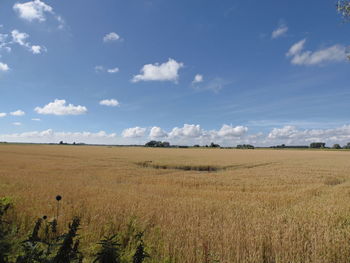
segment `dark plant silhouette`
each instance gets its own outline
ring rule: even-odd
[[[133,263],[140,263],[144,262],[145,259],[150,257],[148,253],[145,250],[145,245],[143,239],[143,232],[139,232],[136,236],[136,238],[138,241],[138,245],[136,249],[136,251],[133,257]]]
[[[73,262],[73,260],[78,260],[80,263],[80,259],[81,255],[78,250],[79,243],[78,239],[74,245],[74,239],[77,235],[77,232],[79,228],[80,223],[80,219],[78,217],[74,217],[76,218],[73,218],[72,222],[69,226],[69,232],[62,237],[64,237],[63,242],[58,251],[57,254],[53,260],[53,263],[60,263]]]
[[[101,247],[99,251],[97,252],[95,260],[92,262],[97,263],[117,263],[121,262],[120,259],[120,248],[121,244],[119,243],[117,239],[117,235],[112,235],[114,236],[106,237],[98,243]]]
[[[56,219],[57,221],[59,216],[60,200],[63,198],[59,195],[56,196],[57,204],[57,208]]]
[[[11,205],[9,200],[5,198],[0,198],[0,263],[4,263],[8,262],[8,258],[11,252],[11,240],[10,242],[11,227],[9,223],[4,218],[4,217]]]

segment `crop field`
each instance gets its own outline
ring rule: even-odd
[[[0,197],[10,196],[14,203],[13,220],[19,221],[21,233],[26,233],[32,229],[35,219],[44,215],[52,217],[56,214],[55,195],[61,195],[59,224],[63,229],[75,215],[81,216],[82,223],[80,233],[83,250],[92,251],[101,237],[123,229],[132,222],[145,232],[144,237],[151,258],[149,262],[223,262],[227,263],[236,262],[305,262],[344,263],[350,260],[350,151],[304,150],[275,150],[193,149],[162,149],[134,147],[32,145],[4,145],[0,146]]]

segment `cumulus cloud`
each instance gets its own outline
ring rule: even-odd
[[[113,74],[119,72],[119,68],[117,66],[116,68],[112,68],[107,70],[108,73]]]
[[[137,126],[137,127],[125,129],[122,133],[122,136],[125,138],[139,138],[145,136],[146,128],[142,128]]]
[[[39,0],[35,0],[23,3],[18,3],[14,4],[13,9],[18,13],[19,17],[25,20],[30,21],[37,20],[41,22],[45,21],[46,19],[45,13],[53,13],[53,8],[45,3]]]
[[[21,126],[23,124],[20,122],[13,122],[12,125],[17,126]]]
[[[31,52],[34,54],[41,54],[42,50],[42,47],[37,45],[33,45],[32,47],[31,45]]]
[[[175,61],[174,59],[169,58],[169,60],[168,61],[161,64],[157,63],[153,64],[148,64],[144,65],[140,72],[142,74],[136,75],[133,77],[132,82],[147,81],[172,81],[177,82],[177,81],[179,77],[178,72],[184,65],[183,63]]]
[[[79,115],[84,114],[87,112],[87,108],[84,106],[79,105],[77,106],[70,104],[66,105],[66,100],[62,100],[56,99],[54,101],[49,103],[43,107],[36,107],[34,110],[39,114],[44,114],[49,115],[47,114],[56,115]]]
[[[298,129],[294,126],[287,125],[281,128],[275,128],[271,130],[267,137],[267,141],[277,142],[294,145],[301,144],[307,145],[312,142],[325,142],[330,145],[334,143],[338,143],[345,144],[350,141],[350,125],[346,125],[330,129]]]
[[[345,61],[347,54],[346,47],[341,45],[335,45],[315,51],[304,51],[304,46],[306,42],[306,38],[292,45],[292,46],[287,53],[286,56],[291,58],[291,63],[295,65],[318,65],[333,62],[338,62]]]
[[[17,110],[17,111],[10,112],[10,115],[15,116],[24,116],[25,114],[25,112],[21,110]]]
[[[10,70],[9,66],[7,64],[0,62],[0,72],[6,72]]]
[[[65,25],[65,22],[63,18],[59,15],[55,14],[55,13],[52,7],[44,2],[39,0],[32,0],[34,1],[30,1],[23,3],[15,3],[13,7],[13,9],[18,15],[21,19],[31,22],[35,21],[42,22],[46,21],[47,17],[45,16],[48,14],[52,15],[59,25],[58,26],[59,29],[63,29]]]
[[[111,32],[107,34],[103,37],[103,40],[105,43],[110,42],[112,42],[120,40],[120,36],[116,33],[115,32]]]
[[[221,137],[231,136],[235,137],[244,135],[248,130],[248,128],[243,126],[239,126],[233,127],[232,125],[228,125],[224,124],[221,129],[217,132],[217,135]]]
[[[162,129],[159,127],[155,126],[151,128],[149,136],[152,139],[163,138],[168,136],[168,134]]]
[[[199,74],[196,74],[192,82],[192,84],[200,83],[203,82],[203,75]]]
[[[119,102],[115,99],[104,99],[106,100],[102,100],[98,103],[101,105],[113,107],[119,106]]]
[[[172,129],[173,130],[169,133],[169,137],[182,137],[192,138],[199,137],[203,135],[203,131],[199,125],[183,124],[185,125],[181,128],[176,127]]]
[[[101,144],[112,144],[116,142],[117,135],[114,133],[109,134],[104,131],[100,131],[95,133],[91,132],[57,132],[51,129],[41,131],[34,131],[21,133],[7,134],[0,134],[0,141],[17,142],[25,142],[48,143],[57,143],[61,141],[72,143],[75,142],[92,143]]]
[[[203,145],[209,144],[212,142],[217,143],[223,146],[235,146],[238,144],[252,144],[256,146],[270,146],[279,144],[294,145],[308,145],[312,142],[325,142],[329,146],[337,143],[344,145],[350,142],[350,125],[346,125],[330,129],[298,129],[297,127],[289,125],[273,129],[267,134],[261,132],[253,134],[248,134],[248,128],[243,126],[223,125],[219,130],[206,130],[201,128],[200,125],[186,124],[180,128],[176,127],[169,132],[164,131],[161,127],[155,126],[150,129],[138,127],[130,128],[124,130],[121,137],[114,133],[108,134],[102,131],[96,133],[86,132],[56,132],[50,129],[48,130],[9,134],[0,134],[0,141],[19,142],[39,142],[43,143],[65,141],[72,143],[73,142],[97,143],[102,144],[143,144],[150,139],[155,139],[166,138],[171,144],[186,145],[198,144]],[[145,134],[148,129],[149,134]]]
[[[6,117],[7,115],[7,113],[4,113],[0,112],[0,118]]]
[[[38,45],[32,45],[28,42],[25,40],[30,36],[26,33],[22,32],[20,32],[16,29],[11,31],[12,41],[14,43],[16,43],[26,48],[31,52],[34,54],[41,54],[43,50],[47,51],[46,50],[45,48]]]
[[[35,121],[41,121],[41,119],[39,118],[33,118],[30,120]]]
[[[272,32],[271,37],[272,39],[276,39],[285,35],[288,31],[288,27],[285,25],[283,24],[281,25]]]
[[[17,43],[22,46],[26,46],[27,45],[26,40],[29,36],[27,33],[20,32],[17,30],[12,30],[11,33],[13,42]]]

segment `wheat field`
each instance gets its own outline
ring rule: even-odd
[[[154,149],[139,147],[29,145],[1,144],[0,149],[0,196],[10,196],[14,203],[13,220],[20,222],[22,232],[30,231],[36,218],[45,215],[54,216],[56,209],[55,195],[59,194],[63,197],[60,209],[59,224],[65,226],[75,214],[82,217],[81,242],[86,251],[92,250],[99,238],[122,229],[133,219],[145,233],[145,240],[152,258],[149,262],[258,262],[330,262],[350,262],[350,151],[304,150],[278,150],[188,149]]]

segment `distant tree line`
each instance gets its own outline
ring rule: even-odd
[[[331,147],[326,147],[326,144],[324,143],[317,142],[319,143],[312,143],[310,144],[310,148],[316,148],[320,149],[325,148],[329,148]],[[345,145],[346,146],[341,147],[340,144],[335,144],[330,148],[335,149],[350,149],[350,142]]]
[[[170,147],[170,143],[169,142],[165,142],[152,140],[152,141],[147,142],[145,145],[147,147]]]
[[[62,145],[70,145],[69,143],[62,141],[61,141],[57,144]],[[71,145],[85,145],[85,143],[79,143],[73,142]]]
[[[237,147],[235,148],[240,149],[252,149],[256,148],[252,145],[248,144],[244,144],[242,145],[237,145]]]
[[[350,149],[350,143],[347,143],[345,146],[341,147],[340,144],[333,144],[333,146],[332,147],[328,147],[327,148],[326,143],[322,142],[313,142],[308,146],[287,146],[284,144],[273,146],[269,147],[272,148],[276,148],[280,149],[287,148],[303,148],[320,149]]]
[[[280,144],[282,145],[271,146],[270,148],[285,149],[296,149],[305,148],[309,148],[309,146],[305,145],[288,146],[284,144]]]

